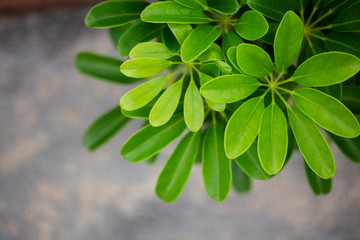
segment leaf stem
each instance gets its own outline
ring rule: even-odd
[[[278,82],[283,75],[285,73],[281,72],[280,73],[276,79],[275,82],[275,84]]]
[[[222,117],[224,118],[227,123],[229,119],[228,118],[224,112],[219,112]]]
[[[290,106],[287,102],[277,90],[275,89],[276,94],[279,96],[279,97],[284,103],[287,108],[291,107]]]
[[[169,75],[171,77],[176,74],[188,66],[182,66],[182,67],[175,71]]]
[[[309,26],[310,23],[313,17],[317,10],[317,6],[319,2],[317,2],[317,3],[314,7],[310,15],[305,24],[305,26]]]
[[[282,87],[277,87],[277,89],[281,90],[290,94],[291,95],[295,94],[293,93],[295,92]]]
[[[277,85],[280,85],[290,82],[294,81],[292,80],[294,79],[290,78],[286,80],[278,83]]]
[[[328,29],[330,29],[334,26],[330,24],[329,25],[315,28],[312,28],[311,31],[318,31]]]
[[[324,14],[316,20],[309,25],[309,27],[310,29],[316,25],[318,23],[333,13],[334,11],[333,9],[329,9],[327,13]]]

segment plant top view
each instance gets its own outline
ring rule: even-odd
[[[182,0],[150,2],[109,0],[95,5],[84,18],[88,28],[108,28],[120,59],[88,52],[80,52],[76,59],[77,68],[83,73],[112,83],[129,84],[139,82],[137,86],[122,96],[118,105],[100,116],[85,132],[83,142],[86,148],[94,150],[104,143],[133,119],[144,119],[143,127],[131,136],[121,148],[121,154],[126,161],[154,163],[160,151],[176,139],[180,140],[159,175],[155,189],[157,196],[165,202],[171,202],[177,199],[183,190],[194,164],[201,164],[205,190],[213,200],[222,201],[226,198],[232,185],[237,192],[248,192],[251,186],[251,179],[266,180],[278,174],[290,159],[294,151],[299,150],[304,160],[304,171],[314,194],[326,194],[330,192],[335,171],[334,157],[327,141],[333,141],[346,157],[355,162],[360,162],[360,34],[360,1],[351,0]]]

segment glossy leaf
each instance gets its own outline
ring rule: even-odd
[[[157,180],[155,192],[159,198],[166,202],[171,202],[177,199],[181,193],[186,183],[189,176],[196,157],[200,142],[201,132],[193,133],[189,132],[179,143],[165,165]]]
[[[220,13],[227,15],[235,14],[238,10],[240,6],[239,5],[237,1],[238,0],[224,0],[220,1],[216,0],[207,0],[207,3],[210,9],[212,9]]]
[[[283,72],[294,62],[300,51],[302,45],[304,29],[303,24],[300,18],[293,12],[289,10],[284,16],[278,28],[275,36],[274,45],[274,51],[275,61],[278,71]]]
[[[177,3],[173,1],[166,1],[160,2],[153,3],[146,7],[141,14],[141,18],[143,22],[162,23],[190,23],[194,24],[207,23],[211,20],[207,16],[200,11],[195,9],[191,9]]]
[[[348,79],[357,73],[360,69],[360,59],[352,55],[347,53],[337,52],[326,52],[314,56],[310,58],[301,64],[296,70],[292,77],[295,82],[301,85],[306,86],[311,86],[316,87],[334,85],[332,84],[340,83]]]
[[[343,92],[342,99],[341,99],[345,106],[349,108],[354,114],[360,114],[360,86],[352,86],[344,85],[343,88]]]
[[[239,100],[243,99],[249,96],[259,88],[260,84],[258,80],[252,77],[244,75],[236,74],[228,75],[217,77],[203,85],[200,90],[201,94],[207,99],[219,103],[228,103],[235,102]]]
[[[169,79],[169,77],[167,76],[160,76],[162,77],[155,78],[146,82],[135,88],[131,90],[121,97],[119,105],[125,110],[132,111],[138,109],[144,106],[157,96],[164,87]]]
[[[140,19],[140,14],[142,11],[149,3],[142,1],[105,1],[94,6],[88,13],[85,18],[85,23],[87,27],[92,28],[106,28],[120,26],[131,22],[135,20]]]
[[[140,43],[133,48],[130,52],[129,56],[131,57],[129,58],[140,58],[149,57],[161,59],[166,59],[170,58],[174,56],[174,54],[170,53],[167,49],[163,43],[155,42],[142,42],[144,43]]]
[[[302,88],[295,91],[293,95],[294,102],[295,102],[299,109],[316,123],[323,128],[339,136],[351,138],[359,136],[360,132],[360,126],[355,117],[350,110],[345,107],[339,100],[324,93],[318,90],[313,89],[309,88]]]
[[[333,178],[335,171],[335,164],[333,155],[325,139],[318,128],[312,120],[305,115],[298,109],[292,106],[288,107],[288,115],[290,123],[291,128],[294,134],[299,149],[308,165],[318,176],[324,179]]]
[[[331,191],[332,185],[332,179],[323,179],[317,176],[310,168],[304,160],[304,165],[305,171],[309,185],[315,195],[326,194],[327,194]]]
[[[243,13],[237,22],[234,27],[235,27],[236,32],[243,38],[247,40],[253,41],[260,38],[264,36],[268,30],[269,26],[264,16],[260,13],[254,10],[250,10]]]
[[[232,183],[234,188],[236,192],[243,193],[249,192],[251,189],[251,180],[248,175],[246,175],[236,163],[235,161],[231,161],[232,171]]]
[[[179,103],[180,97],[181,97],[182,87],[183,81],[181,80],[175,83],[168,88],[166,90],[160,97],[152,109],[149,116],[149,120],[151,125],[157,127],[155,126],[160,126],[168,122],[174,113]]]
[[[334,51],[340,51],[349,53],[354,55],[360,58],[360,35],[357,33],[341,33],[333,32],[328,35],[327,35],[325,39],[325,43],[328,49]]]
[[[186,127],[182,116],[176,116],[170,120],[167,124],[159,127],[153,127],[149,125],[141,129],[130,137],[125,143],[121,149],[121,153],[125,160],[132,162],[138,162],[143,161],[151,157],[157,153],[164,148],[174,140],[182,134]]]
[[[238,108],[234,113],[229,120],[225,130],[225,151],[229,159],[233,159],[238,157],[242,155],[251,145],[254,141],[258,133],[260,122],[260,118],[262,113],[264,109],[264,101],[262,97],[257,97],[251,99],[247,101]]]
[[[173,64],[171,62],[167,60],[154,58],[147,57],[145,58],[137,58],[131,59],[123,63],[120,67],[121,72],[125,75],[130,77],[139,78],[151,77],[161,72]]]
[[[281,109],[274,103],[265,108],[262,114],[261,119],[258,140],[258,153],[261,164],[263,168],[268,174],[273,175],[277,174],[282,168],[284,164],[287,153],[288,146],[287,123],[285,116]]]
[[[192,30],[192,31],[184,41],[181,47],[181,58],[183,62],[189,62],[193,60],[208,49],[216,39],[220,36],[221,32],[220,28],[208,25],[201,25]]]
[[[144,42],[149,41],[159,36],[163,27],[163,25],[159,24],[153,24],[141,22],[138,22],[128,28],[121,36],[118,41],[117,48],[119,55],[123,57],[127,57],[130,53],[131,49],[141,42]]]
[[[201,62],[218,61],[224,60],[224,56],[222,51],[219,45],[213,43],[209,48],[198,57],[198,60]]]
[[[210,197],[216,201],[224,201],[229,192],[231,185],[231,164],[230,159],[227,158],[224,149],[224,132],[222,128],[217,124],[213,123],[208,129],[205,135],[202,151],[202,170],[204,185],[206,191]]]
[[[94,150],[107,141],[121,129],[130,119],[121,114],[119,106],[116,106],[98,118],[88,127],[83,136],[83,143],[85,147],[89,150]]]
[[[237,46],[237,61],[238,65],[243,72],[249,75],[256,77],[263,77],[268,76],[273,73],[273,64],[269,54],[259,47],[251,44],[244,43]]]
[[[120,72],[119,67],[123,62],[121,60],[114,58],[96,54],[88,52],[80,52],[77,56],[75,62],[78,69],[83,73],[90,76],[100,79],[116,83],[126,84],[135,82],[141,80],[136,78],[130,78],[126,76]]]
[[[345,138],[334,135],[330,133],[329,134],[330,138],[332,139],[344,155],[354,162],[360,162],[360,137],[354,138]]]
[[[237,71],[242,72],[237,63],[237,47],[230,47],[227,52],[227,56],[229,60],[229,61],[232,65]]]
[[[179,44],[182,45],[184,41],[193,29],[190,24],[181,24],[169,23],[168,26],[176,38]]]
[[[204,106],[202,98],[198,89],[194,81],[192,80],[191,80],[185,94],[184,101],[184,116],[187,127],[192,131],[195,132],[199,131],[204,121]]]
[[[176,0],[174,1],[186,7],[195,9],[202,10],[206,8],[207,6],[206,0]]]
[[[332,27],[335,31],[344,32],[356,32],[360,31],[360,13],[359,15],[360,9],[360,2],[358,1],[356,2],[355,2],[349,6],[339,14],[335,20],[331,25],[334,27]]]
[[[224,103],[216,103],[206,99],[205,100],[210,108],[216,111],[217,111],[221,112],[225,110],[226,106],[226,104]],[[212,77],[206,74],[200,72],[199,77],[201,87],[203,85],[209,81],[213,79]]]
[[[264,171],[261,165],[258,155],[257,147],[257,143],[255,141],[246,152],[234,160],[238,165],[249,177],[260,180],[264,180],[269,179],[270,175]]]

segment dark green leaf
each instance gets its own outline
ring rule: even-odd
[[[162,34],[162,40],[168,51],[174,54],[176,54],[180,51],[180,47],[181,47],[176,38],[170,29],[166,26],[163,30],[161,36]]]
[[[340,51],[349,53],[354,55],[360,58],[360,35],[357,33],[341,33],[333,32],[328,35],[327,35],[325,39],[325,43],[328,49],[334,51]]]
[[[337,136],[333,134],[329,133],[330,138],[332,139],[344,155],[354,162],[360,162],[360,137],[354,138],[345,138]]]
[[[243,193],[249,192],[251,189],[251,180],[241,169],[236,163],[235,161],[231,161],[232,171],[232,183],[234,188],[236,192]]]
[[[359,15],[360,9],[360,1],[357,1],[348,7],[339,14],[335,20],[331,25],[335,31],[342,32],[356,32],[360,31],[360,13]]]
[[[169,23],[168,26],[176,38],[179,44],[182,45],[184,41],[193,29],[190,24],[183,24]]]
[[[279,0],[248,0],[247,3],[249,7],[260,12],[264,15],[270,18],[275,20],[280,21],[285,13],[290,10],[294,9],[294,5],[295,5],[297,1]]]
[[[332,183],[332,179],[323,179],[317,176],[310,168],[304,160],[304,165],[305,171],[309,185],[315,195],[326,194],[327,194],[331,191]]]
[[[360,114],[360,86],[352,86],[344,85],[343,88],[342,102],[355,114]]]
[[[342,85],[341,83],[333,85],[324,87],[317,87],[317,89],[325,93],[338,99],[339,100],[341,100],[342,96]]]
[[[279,25],[279,23],[275,21],[271,20],[267,20],[268,22],[269,28],[267,32],[261,39],[263,41],[268,44],[273,45],[277,29],[278,29]]]
[[[116,49],[119,38],[123,35],[122,34],[132,25],[130,24],[126,24],[118,27],[114,27],[109,29],[109,34],[113,43]]]

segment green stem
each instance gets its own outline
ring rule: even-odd
[[[310,31],[318,31],[328,29],[330,29],[334,26],[330,24],[330,25],[319,27],[310,29],[312,30]]]
[[[290,106],[287,102],[277,90],[275,89],[276,94],[279,96],[279,97],[284,103],[287,108],[291,107]]]
[[[327,13],[324,14],[315,21],[310,24],[309,27],[310,28],[314,27],[315,25],[324,19],[328,16],[332,14],[334,12],[333,9],[329,9]]]
[[[294,93],[294,91],[289,90],[285,88],[279,87],[277,87],[277,89],[281,90],[290,94],[291,95],[295,94]]]
[[[318,2],[314,7],[310,15],[305,24],[305,26],[309,26],[310,23],[313,17],[317,10],[317,6]]]
[[[224,112],[220,112],[220,115],[224,118],[227,123],[229,119],[228,118]]]
[[[293,82],[293,80],[294,79],[290,78],[286,80],[278,83],[277,85],[281,85],[289,82]]]
[[[182,67],[175,71],[169,75],[171,77],[179,72],[185,68],[186,68],[186,66],[182,66]]]
[[[276,77],[275,83],[277,83],[283,75],[285,73],[281,72],[280,73],[277,78]]]

